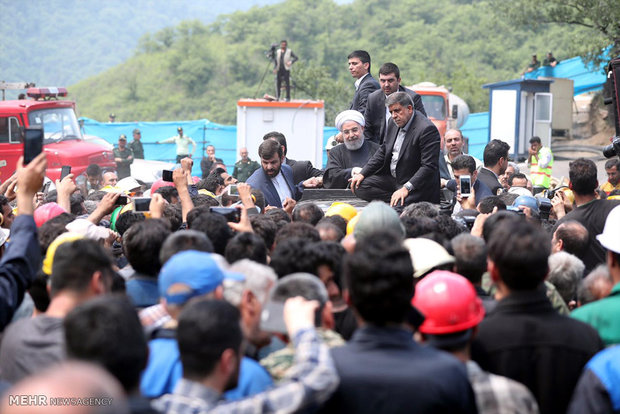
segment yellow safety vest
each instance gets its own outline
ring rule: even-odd
[[[538,187],[549,188],[551,181],[551,174],[553,163],[553,155],[550,149],[546,147],[541,147],[537,155],[532,157],[532,162],[530,168],[531,179],[533,187]],[[546,155],[550,156],[550,161],[545,169],[538,166],[538,161],[541,157]]]

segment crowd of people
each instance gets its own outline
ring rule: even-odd
[[[619,411],[620,321],[613,312],[620,307],[620,201],[614,198],[620,181],[617,158],[605,164],[609,182],[599,187],[595,162],[581,158],[570,162],[568,188],[554,188],[545,175],[553,160],[536,138],[531,140],[529,177],[509,160],[510,146],[494,138],[485,147],[482,161],[464,153],[464,138],[458,129],[445,132],[445,149],[440,151],[440,138],[416,94],[401,87],[397,65],[382,64],[376,90],[361,98],[361,81],[351,107],[338,115],[335,122],[340,132],[324,170],[288,157],[286,136],[276,130],[265,135],[258,151],[259,162],[252,161],[244,147],[232,176],[210,147],[201,178],[191,176],[193,162],[188,145],[182,148],[170,181],[158,180],[150,185],[91,164],[82,178],[69,175],[45,187],[47,155],[41,154],[0,185],[0,330],[0,403],[3,412],[50,412],[103,413],[213,413],[305,412],[382,413],[411,411],[425,413],[594,413]],[[361,208],[337,200],[324,211],[317,203],[300,200],[304,191],[321,187],[348,189],[370,203]],[[349,56],[349,69],[358,80],[370,76],[370,57],[358,50]]]

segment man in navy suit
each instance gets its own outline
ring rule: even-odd
[[[295,184],[293,178],[293,172],[291,167],[283,163],[284,156],[282,146],[275,140],[267,139],[259,146],[258,153],[261,159],[261,168],[255,171],[246,181],[251,187],[262,191],[265,198],[265,205],[281,208],[291,212],[297,201],[301,198],[304,187],[317,187],[317,179],[313,177],[305,181]]]
[[[348,64],[350,73],[356,80],[355,85],[356,91],[349,109],[356,110],[364,115],[367,103],[368,95],[374,91],[380,88],[379,83],[374,79],[370,73],[371,60],[368,52],[361,50],[357,50],[348,55]]]
[[[351,187],[357,196],[367,201],[382,200],[393,206],[401,206],[420,201],[439,203],[440,192],[438,160],[439,156],[440,135],[433,123],[420,112],[415,110],[411,97],[405,92],[394,92],[385,101],[394,122],[390,122],[386,131],[385,140],[359,174],[352,178]]]
[[[321,183],[323,178],[317,178],[322,176],[324,171],[314,168],[311,162],[306,160],[303,161],[290,159],[287,155],[287,144],[286,137],[281,132],[275,131],[271,131],[263,136],[263,140],[272,139],[277,141],[282,146],[284,159],[283,163],[291,167],[293,174],[293,182],[297,184],[302,181],[305,181],[312,177],[316,177]]]

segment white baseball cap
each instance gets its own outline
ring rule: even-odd
[[[596,236],[597,240],[607,249],[620,254],[620,205],[613,208],[607,217],[604,228],[603,233]]]

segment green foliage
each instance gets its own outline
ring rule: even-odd
[[[575,26],[582,29],[572,33],[572,43],[575,47],[574,51],[589,61],[599,65],[601,52],[610,45],[613,45],[609,56],[618,56],[620,52],[620,5],[617,0],[515,0],[508,2],[501,0],[493,0],[494,5],[500,13],[515,23],[528,27],[536,27],[550,23]]]
[[[294,64],[291,76],[294,87],[292,93],[294,99],[323,99],[326,106],[326,125],[332,125],[335,114],[348,107],[354,92],[353,79],[348,72],[346,56],[354,49],[366,49],[372,56],[372,73],[376,78],[380,63],[391,61],[400,66],[402,82],[406,87],[425,80],[444,85],[468,102],[471,112],[487,111],[489,92],[481,88],[483,84],[519,77],[533,53],[543,54],[551,48],[558,59],[572,57],[575,50],[573,42],[590,28],[541,24],[531,28],[516,24],[513,17],[495,13],[496,4],[489,0],[361,0],[339,5],[332,0],[288,0],[282,3],[221,16],[212,24],[191,21],[142,37],[132,58],[105,73],[81,82],[70,89],[83,115],[97,119],[106,119],[109,112],[116,112],[118,121],[143,120],[165,120],[207,118],[217,123],[232,124],[236,119],[236,100],[243,98],[261,97],[264,93],[274,94],[273,64],[264,56],[271,44],[286,38],[300,60]]]
[[[132,55],[136,48],[153,52],[169,47],[174,43],[177,30],[171,27],[186,19],[200,19],[204,22],[212,22],[220,14],[248,8],[258,4],[272,4],[279,0],[200,1],[190,0],[110,0],[100,1],[68,0],[38,0],[34,1],[0,0],[2,20],[0,31],[0,80],[11,82],[34,82],[40,86],[66,86],[120,64]],[[159,31],[153,35],[143,35],[148,31]]]

